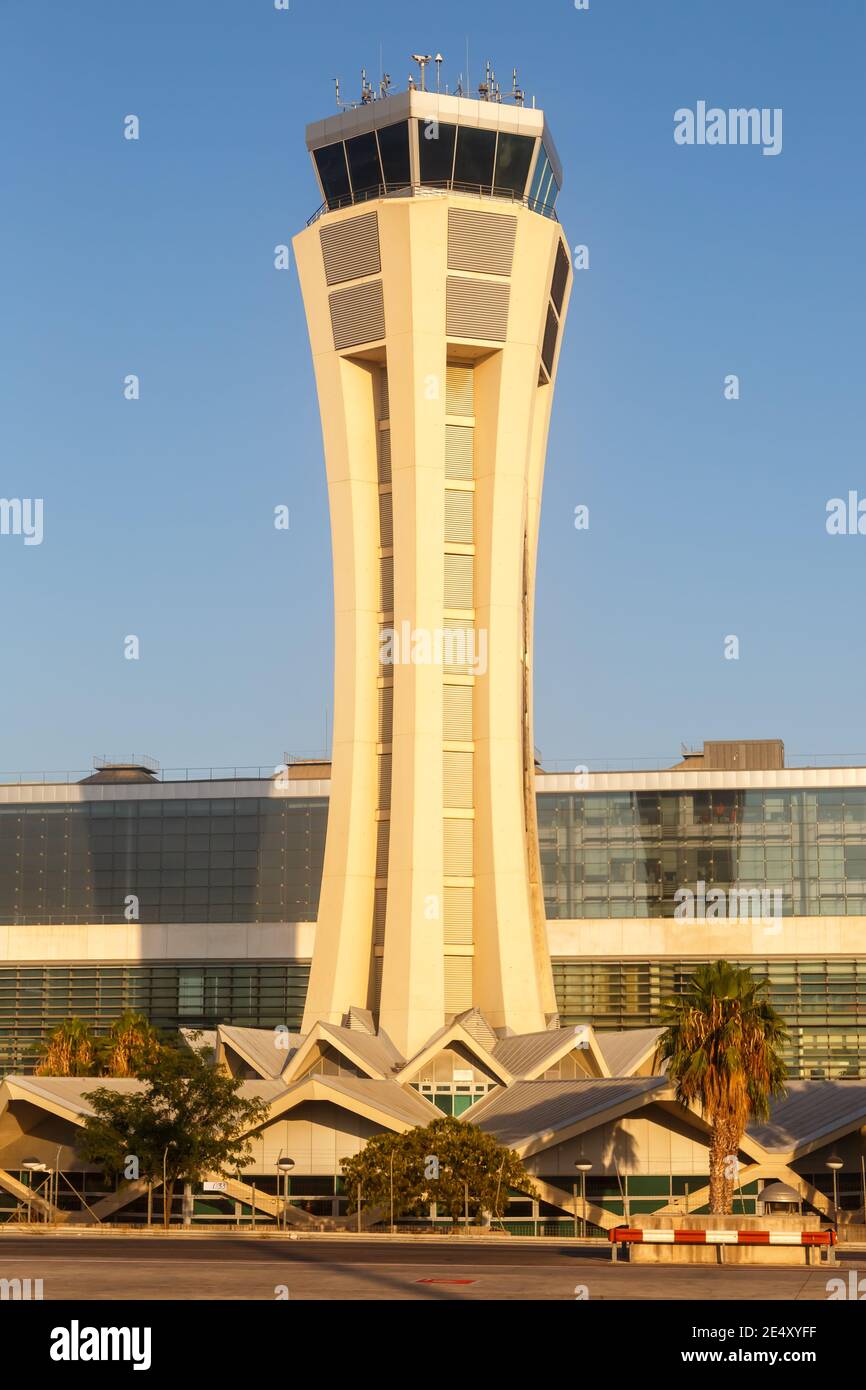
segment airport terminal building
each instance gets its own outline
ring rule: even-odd
[[[679,990],[697,962],[726,956],[770,976],[772,999],[791,1029],[790,1074],[804,1079],[866,1075],[866,768],[785,769],[779,744],[715,745],[665,772],[535,774],[543,891],[557,1008],[564,1024],[589,1023],[602,1032],[655,1026],[661,1001]],[[32,1071],[35,1045],[70,1014],[103,1028],[130,1007],[165,1027],[301,1027],[316,930],[328,816],[329,766],[299,763],[272,775],[167,781],[149,766],[107,766],[78,781],[0,785],[0,1071]],[[752,896],[738,918],[675,918],[677,890],[702,882],[729,895],[739,888],[781,895],[782,915],[762,912]],[[129,895],[137,897],[137,919],[127,920]],[[723,766],[738,757],[752,766]]]

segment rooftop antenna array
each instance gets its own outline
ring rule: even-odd
[[[484,101],[511,102],[518,106],[526,105],[526,91],[519,85],[516,67],[512,69],[512,88],[504,94],[495,74],[493,64],[488,59],[485,63],[485,74],[477,89],[477,99]],[[334,78],[336,106],[338,110],[354,109],[389,97],[392,93],[392,80],[389,73],[381,72],[377,88],[368,80],[366,68],[361,68],[361,88],[359,101],[347,101],[342,98],[339,76]],[[426,74],[427,66],[433,61],[436,66],[436,93],[442,93],[442,73],[443,55],[437,51],[435,55],[414,53],[410,56],[419,68],[419,77],[408,76],[407,91],[427,91]],[[469,91],[468,70],[459,74],[453,93],[458,97],[466,97]],[[449,89],[446,83],[443,91],[448,94]],[[531,106],[535,107],[534,95]]]

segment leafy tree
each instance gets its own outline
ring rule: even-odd
[[[445,1209],[455,1222],[465,1213],[467,1196],[470,1217],[488,1213],[495,1218],[503,1215],[510,1189],[514,1188],[536,1198],[537,1191],[516,1152],[499,1144],[495,1138],[477,1127],[449,1116],[442,1116],[422,1130],[413,1131],[412,1138],[428,1172],[435,1171],[438,1175],[427,1179],[425,1200],[436,1202],[440,1210]]]
[[[785,1025],[766,997],[768,979],[756,979],[748,969],[739,969],[722,960],[697,968],[683,996],[667,1000],[661,1018],[667,1029],[657,1044],[657,1058],[668,1063],[667,1071],[682,1105],[698,1104],[711,1129],[709,1157],[710,1211],[716,1215],[732,1212],[736,1173],[736,1159],[743,1133],[750,1122],[767,1118],[770,1098],[784,1094],[785,1065],[781,1053],[788,1034]]]
[[[466,1210],[467,1188],[469,1217],[488,1213],[497,1218],[503,1214],[510,1189],[515,1188],[534,1197],[537,1193],[516,1152],[500,1145],[492,1136],[474,1126],[445,1115],[423,1128],[416,1128],[404,1134],[380,1134],[370,1139],[360,1154],[341,1160],[350,1211],[357,1208],[359,1198],[368,1207],[390,1208],[392,1160],[393,1155],[394,1215],[422,1213],[433,1201],[457,1222]]]
[[[117,1078],[136,1077],[141,1070],[154,1062],[163,1043],[159,1030],[152,1026],[144,1015],[127,1010],[111,1027],[106,1039],[100,1039],[97,1046],[100,1074]]]
[[[96,1064],[96,1042],[89,1025],[79,1018],[73,1017],[66,1020],[54,1029],[40,1049],[40,1060],[35,1069],[37,1075],[69,1077],[92,1075]]]
[[[173,1191],[178,1180],[199,1181],[205,1174],[238,1172],[252,1157],[248,1133],[267,1118],[269,1108],[264,1102],[238,1094],[244,1082],[212,1067],[208,1048],[185,1050],[163,1047],[139,1068],[142,1090],[118,1093],[104,1086],[84,1095],[95,1113],[88,1117],[79,1135],[79,1148],[85,1160],[98,1163],[109,1179],[127,1175],[130,1155],[137,1159],[137,1175],[152,1184],[167,1178],[163,1198],[163,1223],[169,1227]]]
[[[393,1177],[393,1208],[395,1218],[404,1214],[418,1214],[422,1211],[425,1186],[423,1164],[413,1146],[408,1142],[410,1135],[384,1132],[371,1137],[359,1154],[341,1160],[346,1192],[349,1200],[349,1212],[357,1211],[359,1200],[367,1210],[378,1207],[390,1215]]]

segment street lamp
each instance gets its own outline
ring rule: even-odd
[[[163,1223],[165,1229],[170,1229],[172,1210],[168,1204],[167,1191],[167,1156],[169,1148],[173,1146],[174,1141],[169,1141],[164,1150],[163,1159]]]
[[[581,1198],[584,1215],[582,1220],[583,1232],[584,1238],[586,1234],[585,1201],[585,1194],[586,1174],[592,1169],[592,1163],[579,1158],[575,1163],[575,1169],[580,1173],[581,1187]],[[574,1187],[575,1227],[575,1238],[577,1238],[578,1230],[577,1203],[577,1189],[578,1185],[575,1180]]]
[[[827,1168],[831,1170],[833,1175],[833,1189],[834,1217],[837,1227],[839,1223],[838,1182],[838,1172],[843,1169],[844,1163],[834,1152],[826,1161]]]
[[[394,1235],[394,1159],[395,1145],[392,1144],[390,1158],[390,1233]]]
[[[59,1184],[61,1173],[61,1159],[62,1147],[60,1144],[57,1148],[55,1164],[54,1179],[54,1193],[53,1204],[54,1212],[53,1221],[56,1228],[58,1219],[59,1203]]]
[[[278,1158],[276,1165],[278,1176],[282,1175],[284,1179],[284,1193],[282,1215],[282,1227],[284,1234],[287,1228],[287,1212],[289,1192],[289,1175],[295,1166],[295,1161],[289,1157],[281,1155]]]
[[[31,1193],[31,1198],[28,1202],[28,1225],[32,1218],[32,1186],[33,1180],[32,1176],[34,1172],[44,1172],[48,1171],[47,1165],[42,1161],[36,1158],[30,1158],[22,1161],[21,1168],[29,1172],[29,1185]]]

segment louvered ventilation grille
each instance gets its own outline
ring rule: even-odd
[[[393,611],[393,557],[381,557],[380,562],[380,611],[384,613]]]
[[[505,341],[507,334],[509,295],[509,285],[494,282],[459,278],[448,276],[446,290],[446,329],[449,337],[495,341]]]
[[[383,484],[391,482],[391,443],[390,428],[378,430],[378,481]]]
[[[473,854],[473,821],[469,819],[445,818],[443,822],[444,843],[443,864],[444,876],[450,878],[464,878],[472,876]]]
[[[379,651],[380,655],[379,666],[379,675],[383,677],[394,677],[394,650],[395,642],[394,631],[390,619],[387,624],[379,628]]]
[[[460,555],[446,554],[444,558],[444,607],[450,609],[466,610],[473,608],[473,557],[469,555]]]
[[[472,366],[448,365],[446,369],[446,413],[455,416],[474,416],[474,378]]]
[[[471,809],[473,802],[473,755],[470,751],[460,752],[446,750],[443,755],[443,804],[450,808]]]
[[[376,867],[376,878],[386,878],[388,870],[390,819],[377,822]]]
[[[378,737],[380,742],[386,744],[391,742],[393,726],[393,686],[379,687],[378,694],[378,703],[379,707],[378,720]]]
[[[473,675],[472,665],[475,658],[477,637],[471,623],[465,618],[446,618],[442,619],[444,629],[442,647],[443,673],[447,675]]]
[[[448,225],[448,269],[504,276],[511,275],[516,231],[516,219],[510,216],[452,208],[449,212]]]
[[[374,281],[331,293],[329,302],[335,350],[339,350],[384,338],[385,330],[382,281]]]
[[[392,493],[388,492],[379,494],[380,545],[384,548],[393,547]]]
[[[542,349],[542,360],[549,375],[552,371],[558,331],[558,322],[552,306],[549,305]]]
[[[445,684],[443,691],[443,737],[446,742],[470,742],[472,738],[472,703],[473,691],[471,686]]]
[[[383,946],[385,938],[385,930],[387,891],[384,887],[375,888],[374,897],[374,934],[373,939],[374,945]]]
[[[373,212],[344,220],[336,224],[320,228],[320,239],[327,284],[332,285],[378,273],[381,269],[377,214]]]
[[[472,544],[473,539],[473,493],[469,491],[446,489],[445,494],[445,542]]]
[[[445,886],[443,890],[443,923],[445,943],[453,945],[472,945],[472,910],[473,890],[469,887],[461,887]]]
[[[372,968],[372,982],[373,1004],[373,1011],[378,1012],[381,999],[382,980],[383,972],[383,958],[380,954],[373,957]]]
[[[474,432],[471,427],[458,425],[446,425],[445,478],[469,481],[473,478],[473,444]]]
[[[391,766],[392,760],[390,754],[380,754],[378,758],[378,809],[385,810],[390,808],[391,776]]]
[[[472,956],[444,956],[444,1005],[446,1014],[457,1014],[472,1006]]]
[[[562,307],[569,274],[569,259],[562,242],[558,243],[551,289],[551,295],[558,314],[561,314]]]
[[[377,368],[376,399],[377,421],[385,421],[389,419],[389,402],[387,370],[383,368]]]

